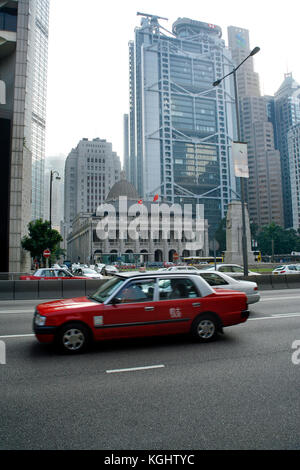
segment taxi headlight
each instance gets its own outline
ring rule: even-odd
[[[46,317],[39,314],[36,314],[35,319],[35,324],[38,326],[44,326],[46,322]]]

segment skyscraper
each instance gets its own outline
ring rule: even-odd
[[[98,206],[104,202],[107,195],[112,186],[120,179],[121,166],[119,157],[116,153],[112,151],[112,144],[102,139],[97,138],[90,140],[84,137],[78,144],[69,154],[66,160],[65,167],[64,215],[65,219],[64,238],[67,236],[71,229],[73,219],[80,213],[95,213]]]
[[[289,130],[287,138],[288,145],[289,163],[289,167],[291,190],[291,195],[292,217],[292,227],[297,231],[300,227],[300,122],[295,125]]]
[[[293,226],[292,195],[290,167],[290,160],[288,146],[288,133],[291,128],[300,122],[300,86],[293,78],[291,72],[284,75],[284,80],[274,97],[275,120],[276,132],[276,146],[280,152],[281,160],[281,166],[283,193],[284,215],[284,224],[287,229]]]
[[[156,16],[142,14],[141,27],[135,29],[135,39],[129,43],[130,97],[129,128],[129,138],[130,180],[144,198],[157,193],[167,202],[203,203],[212,235],[226,212],[228,202],[235,197],[236,184],[231,161],[231,147],[234,130],[233,118],[233,101],[227,98],[232,95],[231,83],[224,81],[217,89],[212,86],[213,81],[229,72],[232,63],[230,55],[222,38],[221,28],[215,25],[180,17],[173,25],[172,33],[161,27]]]
[[[21,239],[26,232],[29,221],[33,218],[40,217],[43,212],[43,202],[42,193],[44,173],[45,118],[47,62],[48,26],[49,0],[9,0],[0,2],[0,89],[2,90],[0,102],[0,125],[1,171],[0,177],[1,215],[0,240],[1,250],[0,271],[19,271],[28,269],[29,260],[21,248]]]
[[[283,225],[283,213],[280,159],[279,151],[275,149],[273,125],[269,120],[266,98],[261,96],[258,75],[254,70],[253,59],[251,56],[237,72],[237,79],[242,139],[248,143],[248,155],[249,175],[247,197],[249,216],[251,221],[260,227],[274,222],[279,225]],[[235,67],[250,54],[249,31],[238,27],[229,26],[228,31],[229,44]]]

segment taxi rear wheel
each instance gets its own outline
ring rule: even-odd
[[[57,335],[56,342],[59,349],[66,353],[73,354],[79,353],[85,351],[90,343],[90,333],[87,327],[83,324],[74,322],[64,325],[59,331]]]
[[[217,336],[218,332],[218,323],[216,319],[213,315],[208,314],[204,314],[197,318],[195,320],[192,325],[191,331],[192,335],[197,341],[202,342],[209,342],[215,340]]]

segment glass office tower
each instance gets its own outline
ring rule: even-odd
[[[159,24],[158,17],[144,14],[140,28],[135,29],[135,40],[129,43],[130,87],[129,135],[130,181],[136,186],[139,193],[146,198],[158,193],[162,199],[168,202],[193,203],[203,203],[205,208],[205,218],[208,219],[210,234],[214,232],[227,209],[227,204],[236,197],[236,184],[231,159],[231,148],[234,129],[234,100],[231,80],[226,80],[218,87],[213,87],[212,83],[233,69],[230,53],[223,42],[221,28],[215,25],[180,17],[173,25],[172,32],[169,32]]]
[[[1,249],[0,266],[0,271],[11,271],[15,272],[26,271],[30,268],[30,260],[26,254],[21,248],[21,239],[26,233],[29,220],[43,216],[43,197],[46,93],[48,26],[49,0],[9,0],[0,2],[0,157],[1,163],[0,186],[1,207],[0,242]]]

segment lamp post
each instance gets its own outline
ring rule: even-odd
[[[52,189],[53,181],[54,175],[56,180],[60,180],[61,179],[57,170],[51,170],[50,173],[50,193],[49,208],[49,212],[50,230],[52,227]]]
[[[255,55],[260,51],[260,47],[255,47],[245,59],[236,67],[229,73],[223,77],[217,80],[213,84],[213,86],[218,86],[227,76],[233,75],[234,79],[235,106],[236,108],[237,134],[238,140],[241,143],[241,137],[240,122],[239,111],[238,94],[237,79],[236,72],[247,59]],[[243,256],[244,276],[248,276],[248,265],[247,242],[246,230],[245,211],[245,184],[244,177],[240,177],[241,193],[242,215],[242,246]]]

